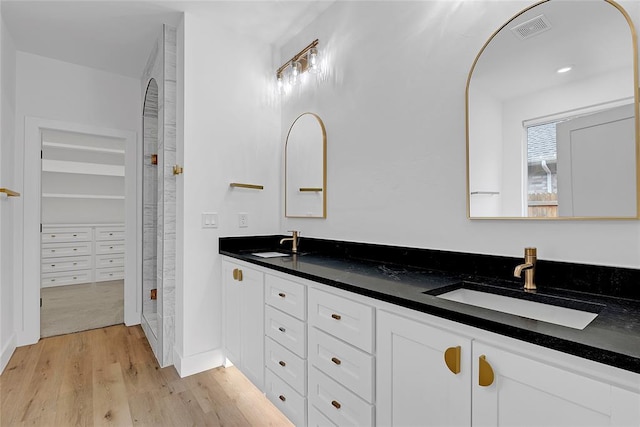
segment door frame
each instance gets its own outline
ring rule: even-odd
[[[36,343],[40,338],[41,236],[40,230],[41,220],[41,132],[45,129],[90,134],[125,139],[125,261],[124,296],[124,322],[128,326],[140,323],[141,309],[141,243],[141,227],[142,207],[140,194],[141,172],[137,166],[137,160],[141,155],[137,136],[137,132],[34,117],[25,117],[24,129],[23,210],[22,224],[23,244],[22,258],[18,274],[22,273],[22,290],[16,296],[17,342],[18,346]]]

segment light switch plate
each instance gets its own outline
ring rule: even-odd
[[[202,215],[202,228],[217,228],[218,226],[218,214],[214,212],[203,212]]]

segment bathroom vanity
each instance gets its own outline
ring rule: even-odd
[[[520,259],[303,238],[297,255],[285,252],[278,242],[285,236],[220,238],[220,252],[223,256],[224,335],[226,356],[297,425],[568,425],[640,425],[640,303],[637,270],[538,261],[538,292],[526,294],[511,276]],[[537,320],[443,298],[447,290],[476,288],[492,294],[591,313],[597,315],[584,326],[561,326],[552,318]]]

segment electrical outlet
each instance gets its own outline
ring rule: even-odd
[[[238,224],[239,228],[245,228],[249,226],[249,217],[248,213],[239,213],[238,216]]]

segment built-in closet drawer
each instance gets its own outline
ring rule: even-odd
[[[98,255],[102,254],[123,253],[125,245],[123,241],[96,241],[95,245],[96,249],[95,253]]]
[[[284,381],[268,369],[265,369],[265,391],[267,396],[282,413],[293,423],[297,426],[304,426],[306,423],[306,399],[298,393]]]
[[[41,275],[41,287],[50,287],[74,284],[86,283],[91,281],[91,270],[78,270],[80,271],[46,273]]]
[[[95,231],[96,235],[95,240],[99,241],[116,240],[124,240],[125,234],[124,227],[120,226],[116,226],[110,227],[96,227]]]
[[[308,422],[307,427],[338,427],[338,425],[336,424],[319,411],[314,405],[310,404],[308,407]]]
[[[95,281],[118,280],[124,278],[124,269],[121,267],[113,267],[111,268],[102,268],[96,269],[96,274]]]
[[[344,426],[369,426],[373,425],[373,415],[374,411],[373,406],[359,397],[355,394],[314,367],[311,367],[309,371],[309,403],[315,406],[324,416],[328,418],[337,425]]]
[[[373,327],[374,309],[369,306],[332,294],[315,289],[309,289],[309,324],[329,333],[369,353],[373,352]]]
[[[284,312],[301,320],[306,320],[306,286],[298,283],[275,276],[267,275],[265,278],[265,303],[277,308]]]
[[[93,267],[92,263],[92,259],[90,255],[84,256],[59,257],[47,258],[41,263],[41,272],[46,273],[64,271],[90,269]]]
[[[374,389],[373,385],[374,369],[375,369],[373,356],[343,342],[315,328],[309,328],[309,362],[368,402],[373,404]]]
[[[124,254],[108,254],[106,255],[96,255],[95,260],[95,268],[120,267],[124,266]]]
[[[54,243],[43,243],[41,250],[42,258],[60,257],[82,255],[92,255],[92,242],[87,242]]]
[[[296,355],[268,337],[265,337],[265,365],[296,390],[300,395],[306,395],[306,373],[307,361]]]
[[[92,227],[66,228],[43,228],[41,239],[42,243],[65,242],[88,241],[92,240]]]
[[[300,357],[306,358],[306,327],[305,323],[270,306],[265,305],[265,334]]]

